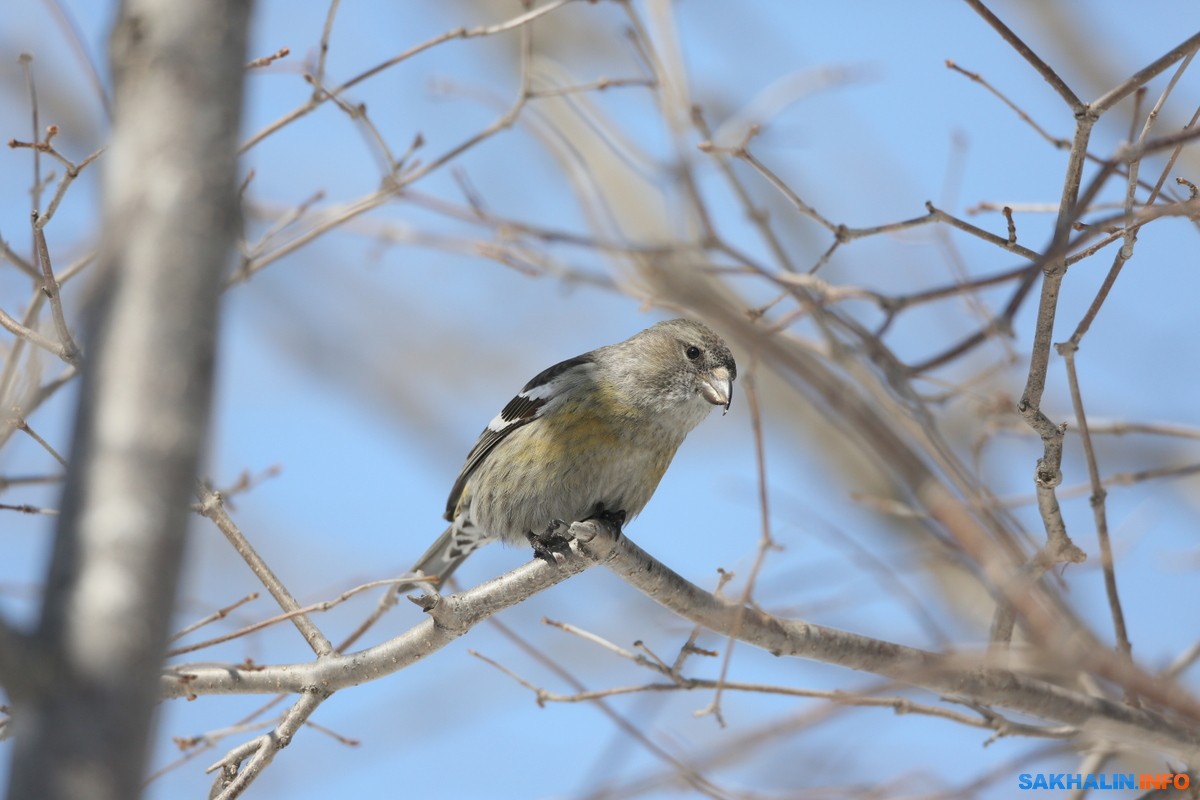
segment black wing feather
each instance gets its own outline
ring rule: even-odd
[[[513,399],[500,411],[500,418],[507,424],[499,430],[486,427],[468,455],[465,463],[450,492],[444,516],[447,521],[452,521],[467,481],[482,461],[498,444],[512,432],[536,419],[538,411],[548,402],[549,398],[536,398],[528,396],[529,392],[547,384],[569,370],[593,361],[591,354],[585,354],[558,363],[544,370],[529,381]]]

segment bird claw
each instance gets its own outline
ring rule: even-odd
[[[612,511],[605,509],[603,505],[597,505],[592,515],[586,518],[583,522],[596,521],[600,522],[611,528],[618,533],[621,531],[628,515],[625,510],[618,510]]]
[[[590,542],[597,536],[599,525],[609,529],[613,535],[619,536],[627,516],[625,510],[609,511],[601,505],[597,505],[591,516],[583,520],[569,524],[560,519],[553,520],[541,534],[530,532],[525,535],[532,546],[535,557],[556,565],[564,563],[571,541]]]
[[[535,557],[556,565],[563,563],[571,541],[570,528],[566,522],[557,519],[552,521],[542,533],[538,534],[530,532],[525,535],[532,546]]]
[[[591,542],[600,532],[599,528],[602,526],[608,529],[612,536],[619,537],[627,517],[625,510],[609,511],[599,504],[592,515],[581,521],[571,524],[568,535],[577,540],[584,543]]]

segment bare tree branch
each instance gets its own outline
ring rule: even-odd
[[[1081,737],[1115,740],[1127,745],[1165,751],[1185,760],[1200,756],[1200,734],[1190,724],[1103,698],[1090,696],[967,656],[948,656],[801,621],[780,618],[751,607],[725,601],[688,582],[624,537],[596,522],[572,524],[574,556],[555,566],[536,560],[463,593],[430,600],[430,617],[400,636],[376,646],[348,655],[334,655],[305,664],[236,666],[199,664],[172,666],[160,679],[164,697],[192,697],[203,694],[312,693],[327,694],[399,671],[443,647],[486,618],[596,564],[603,564],[650,598],[701,626],[779,655],[807,658],[871,673],[923,688],[962,702],[1000,706],[1039,718],[1077,727]]]

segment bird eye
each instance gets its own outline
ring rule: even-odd
[[[699,358],[701,354],[701,351],[699,347],[693,345],[686,347],[685,354],[688,359],[693,361]]]

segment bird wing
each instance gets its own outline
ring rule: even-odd
[[[466,461],[451,490],[444,515],[449,522],[455,520],[467,481],[491,451],[515,430],[536,420],[558,398],[565,387],[589,378],[594,361],[590,353],[560,362],[544,370],[528,382],[516,396],[488,424],[467,456]]]

